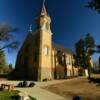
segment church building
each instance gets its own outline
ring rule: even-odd
[[[41,13],[36,19],[36,27],[34,31],[33,32],[30,28],[30,31],[27,36],[23,44],[18,53],[17,58],[15,69],[15,75],[16,79],[26,79],[30,80],[41,81],[47,79],[62,79],[66,78],[70,76],[77,76],[77,68],[75,68],[73,62],[74,64],[74,53],[70,50],[52,42],[52,37],[53,35],[50,27],[51,19],[49,15],[47,13],[45,5],[45,1],[43,0],[43,3]]]

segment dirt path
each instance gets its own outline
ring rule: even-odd
[[[100,86],[97,86],[99,85],[95,82],[89,82],[89,80],[85,78],[76,78],[78,79],[74,79],[66,81],[62,83],[57,84],[44,87],[43,88],[47,90],[60,95],[68,99],[69,100],[73,100],[73,97],[78,96],[82,98],[82,100],[100,100]],[[99,76],[96,77],[100,78],[100,74]]]
[[[93,82],[89,83],[89,81],[90,80],[86,79],[86,77],[78,77],[78,78],[63,80],[56,80],[45,82],[35,82],[36,85],[34,87],[30,88],[14,88],[20,91],[24,92],[26,91],[29,95],[34,97],[38,99],[36,100],[73,100],[73,97],[76,96],[82,97],[82,99],[80,100],[100,100],[100,86],[97,86],[97,80],[96,82],[93,78]],[[1,81],[0,82],[1,83],[8,83],[13,84],[15,85],[19,83],[21,81],[9,81],[3,80]],[[96,76],[98,75],[93,76],[96,78],[100,78],[100,75]]]

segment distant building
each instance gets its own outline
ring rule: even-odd
[[[52,35],[53,35],[50,28],[51,19],[49,15],[48,15],[45,7],[45,3],[43,2],[42,10],[40,15],[36,20],[36,26],[37,26],[35,31],[33,32],[30,27],[30,31],[21,48],[18,53],[15,70],[15,74],[14,76],[19,79],[24,79],[35,80],[40,81],[46,79],[63,79],[69,76],[73,76],[78,74],[77,70],[78,69],[74,67],[73,62],[74,64],[74,60],[73,56],[74,54],[72,51],[61,46],[53,43],[52,40]]]

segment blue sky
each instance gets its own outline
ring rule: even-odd
[[[95,39],[97,44],[100,43],[99,39],[100,37],[100,14],[90,9],[83,7],[87,4],[85,3],[89,0],[46,0],[46,5],[47,11],[51,17],[52,23],[51,22],[51,27],[53,35],[53,40],[54,42],[62,45],[67,48],[74,50],[74,46],[75,42],[84,37],[87,32],[91,33],[91,34]],[[31,23],[34,31],[35,18],[40,14],[42,4],[42,0],[0,0],[0,23],[3,22],[8,23],[12,26],[14,27],[18,27],[20,30],[16,38],[20,41],[21,41],[21,45],[22,44],[26,36],[29,29],[29,26]],[[8,54],[6,50],[6,58],[8,63],[13,63],[11,64],[15,65],[16,58],[18,50],[9,53]],[[98,55],[96,55],[92,58],[95,58],[96,59]]]

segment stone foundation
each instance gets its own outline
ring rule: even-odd
[[[53,79],[52,71],[51,68],[42,68],[42,70],[41,68],[39,72],[42,74],[38,77],[41,77],[39,78],[42,82],[44,79]]]

